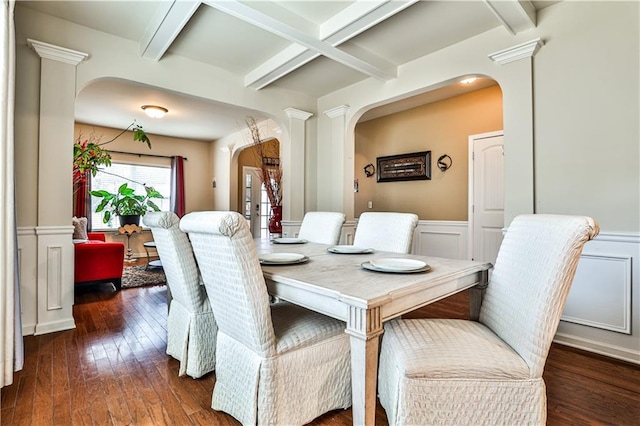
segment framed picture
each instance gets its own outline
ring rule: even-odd
[[[410,180],[430,180],[431,176],[431,169],[430,165],[431,155],[431,151],[420,152],[382,157],[377,157],[377,182],[407,181]]]

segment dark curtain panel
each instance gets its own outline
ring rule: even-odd
[[[171,168],[171,209],[178,217],[182,217],[185,213],[184,175],[184,157],[178,156],[172,157]]]
[[[82,217],[87,217],[87,226],[88,230],[92,230],[91,217],[91,198],[89,193],[91,185],[91,175],[88,171],[74,186],[73,208],[74,216],[79,218]]]

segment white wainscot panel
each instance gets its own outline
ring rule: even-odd
[[[623,255],[591,254],[583,253],[580,260],[561,320],[574,323],[627,334],[631,334],[631,311],[632,257]]]
[[[455,259],[467,259],[468,233],[468,223],[460,221],[420,221],[415,231],[412,253],[426,256],[441,257]]]

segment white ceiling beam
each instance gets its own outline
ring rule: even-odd
[[[375,78],[386,81],[397,77],[397,67],[388,63],[384,67],[361,59],[334,47],[330,44],[297,30],[289,25],[235,0],[216,1],[212,0],[204,0],[203,3],[290,41],[312,50],[316,56],[320,54],[353,69]]]
[[[359,0],[321,24],[319,34],[319,39],[328,43],[335,47],[352,38],[419,1],[417,0],[380,0],[376,1],[368,0]],[[245,86],[259,90],[275,81],[292,72],[303,65],[318,57],[320,54],[303,46],[294,44],[286,48],[254,69],[245,76]],[[373,63],[388,67],[393,65],[377,60]]]
[[[530,0],[484,0],[485,3],[501,22],[506,29],[514,36],[520,32],[535,28],[537,23],[536,20],[536,9]]]
[[[160,2],[157,10],[146,29],[139,46],[140,56],[157,61],[159,61],[199,7],[200,1],[190,1],[175,0]]]

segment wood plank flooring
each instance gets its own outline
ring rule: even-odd
[[[1,425],[238,425],[238,421],[223,413],[213,411],[210,406],[215,374],[210,374],[198,380],[178,376],[178,362],[166,355],[166,290],[164,286],[127,289],[115,293],[109,284],[77,289],[74,310],[77,329],[43,335],[25,337],[26,356],[24,369],[16,374],[13,385],[3,388],[1,394]],[[600,356],[558,345],[552,345],[544,376],[548,388],[548,425],[640,425],[640,367]],[[468,307],[468,296],[466,292],[417,311],[406,317],[438,317],[465,318]],[[311,425],[352,425],[351,410],[338,410],[326,414],[313,421]],[[378,404],[377,425],[388,425],[384,410]]]

